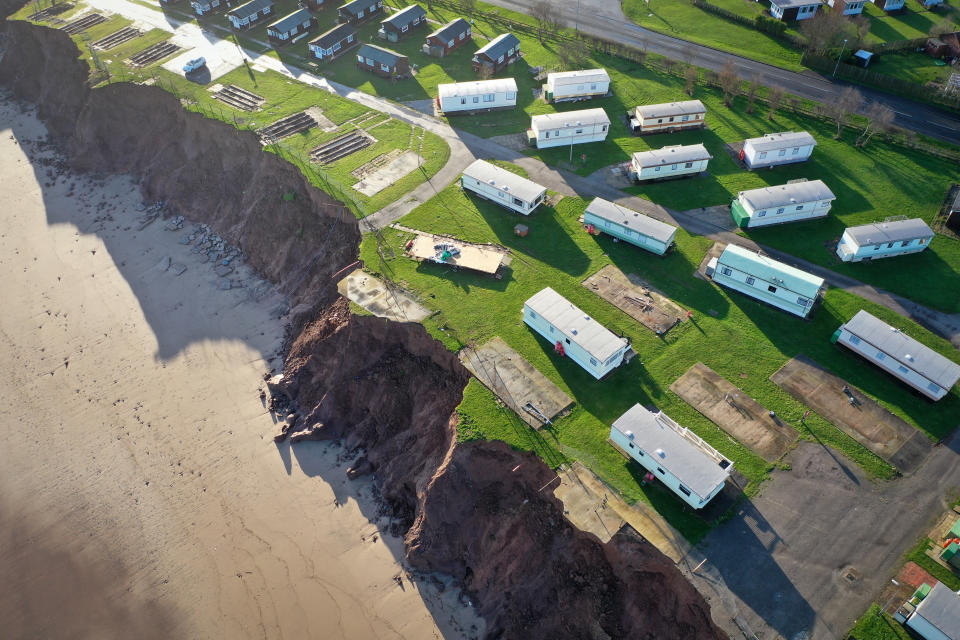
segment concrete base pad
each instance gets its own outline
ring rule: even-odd
[[[779,459],[797,438],[798,432],[775,417],[771,417],[767,409],[702,363],[697,363],[671,385],[670,389],[699,412],[719,426],[723,430],[769,462]]]
[[[843,380],[826,371],[815,362],[802,355],[791,360],[771,376],[772,381],[879,456],[894,465],[904,474],[910,473],[918,468],[932,448],[932,442],[922,433]],[[848,388],[856,403],[852,403],[843,391],[844,387]]]
[[[390,286],[376,278],[358,269],[347,276],[338,283],[338,291],[344,296],[379,317],[383,317],[400,322],[419,322],[430,315],[430,311],[417,303],[401,290]]]
[[[352,186],[353,189],[367,196],[371,196],[385,189],[416,169],[421,161],[420,155],[412,151],[407,151],[382,168],[371,174]]]
[[[685,320],[685,311],[665,296],[659,293],[643,280],[634,274],[625,274],[615,266],[608,265],[582,282],[584,286],[623,311],[651,330],[661,335],[665,333],[677,323]]]
[[[543,416],[551,420],[574,403],[572,399],[510,347],[500,337],[496,337],[477,349],[465,348],[458,354],[461,361],[479,381],[494,392],[501,400],[531,426],[539,430],[545,423]]]

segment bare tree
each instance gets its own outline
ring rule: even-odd
[[[753,74],[750,79],[747,89],[747,113],[753,113],[757,94],[761,81],[759,74]]]
[[[586,44],[581,40],[575,40],[570,42],[565,43],[564,46],[558,48],[557,55],[562,66],[566,69],[577,69],[582,68],[589,56],[589,49]]]
[[[679,62],[670,58],[664,58],[662,62],[664,68],[668,74],[673,74]]]
[[[638,65],[642,66],[646,63],[647,54],[646,47],[644,46],[634,51],[634,57]]]
[[[837,128],[835,139],[839,138],[841,134],[843,126],[847,118],[862,102],[862,96],[858,90],[853,87],[847,87],[842,90],[837,99],[828,101],[824,105],[824,111],[825,115],[836,122]]]
[[[785,97],[785,92],[780,86],[771,86],[768,91],[768,101],[769,109],[767,119],[772,120],[777,110],[782,103]]]
[[[683,47],[682,52],[682,56],[684,61],[688,65],[692,65],[695,57],[696,51],[695,47],[692,43],[688,43]]]
[[[832,49],[840,47],[843,40],[856,40],[856,29],[851,21],[838,10],[820,12],[811,19],[805,20],[800,28],[801,34],[807,39],[809,49],[818,54],[823,54]],[[843,3],[837,3],[838,7]]]
[[[724,104],[729,107],[732,103],[733,98],[736,94],[742,81],[732,61],[728,58],[718,75],[718,81],[723,92],[724,96]]]
[[[697,68],[691,65],[686,67],[685,74],[685,91],[689,96],[693,96],[695,86],[699,77],[699,74]]]
[[[469,17],[472,18],[476,5],[476,0],[457,0],[461,11]]]
[[[872,102],[868,108],[866,116],[867,123],[857,142],[857,146],[865,146],[874,135],[879,132],[886,132],[890,130],[895,116],[893,110],[889,107],[878,102]]]
[[[539,42],[543,43],[544,39],[544,34],[548,32],[555,32],[559,26],[559,15],[555,8],[555,5],[548,0],[540,0],[531,7],[531,16],[535,19],[537,26],[537,34]]]

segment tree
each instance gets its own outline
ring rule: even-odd
[[[685,91],[689,96],[693,96],[695,86],[699,76],[697,68],[693,66],[688,66],[685,71]]]
[[[861,104],[863,100],[862,96],[858,90],[852,87],[846,87],[840,93],[836,100],[829,100],[824,103],[824,113],[837,124],[837,132],[834,139],[839,139],[843,126],[848,116],[852,112]]]
[[[768,120],[772,120],[777,110],[783,102],[785,95],[785,90],[778,86],[773,86],[769,88],[768,95],[768,103],[769,107],[768,116]]]
[[[820,11],[815,17],[804,21],[800,28],[801,34],[808,40],[808,48],[814,52],[822,55],[832,49],[841,48],[843,40],[856,41],[857,37],[856,28],[850,20],[840,12],[836,10]],[[838,8],[843,3],[835,3]]]
[[[753,74],[748,84],[747,93],[747,113],[753,113],[757,93],[760,86],[761,78],[758,74]]]
[[[723,92],[724,96],[724,103],[727,107],[731,106],[733,98],[736,94],[742,81],[732,61],[728,58],[718,75],[718,81]]]
[[[472,19],[474,11],[475,10],[476,0],[458,0],[458,2],[461,12],[467,15]]]
[[[540,43],[544,42],[544,34],[548,32],[555,32],[559,26],[559,15],[555,8],[554,4],[547,0],[540,0],[531,7],[531,15],[535,19],[537,26],[537,36]]]
[[[878,102],[872,102],[868,108],[866,115],[867,123],[856,144],[862,147],[866,145],[875,133],[889,131],[892,125],[895,115],[893,110],[889,107]]]
[[[581,40],[575,40],[566,43],[557,49],[557,55],[563,67],[567,69],[579,69],[583,67],[589,56],[589,49],[585,42]]]

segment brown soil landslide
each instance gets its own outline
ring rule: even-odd
[[[353,215],[328,195],[310,186],[296,168],[262,149],[253,134],[184,110],[173,96],[153,87],[119,83],[92,90],[87,87],[88,68],[66,33],[15,21],[6,26],[6,53],[0,63],[0,81],[23,99],[36,103],[52,135],[77,170],[129,173],[138,179],[145,199],[167,201],[168,210],[208,224],[228,242],[241,246],[252,266],[290,297],[293,319],[283,380],[272,388],[299,416],[296,427],[314,439],[337,439],[364,452],[350,475],[374,473],[399,532],[405,536],[409,560],[415,568],[449,573],[459,580],[486,621],[488,638],[610,638],[707,640],[725,637],[711,620],[709,607],[669,560],[639,536],[623,531],[606,544],[572,526],[562,515],[562,505],[547,487],[555,474],[533,455],[518,452],[499,442],[456,443],[456,411],[469,375],[454,356],[420,326],[351,315],[346,301],[338,297],[332,275],[355,260],[360,235]],[[281,196],[294,191],[292,202]]]

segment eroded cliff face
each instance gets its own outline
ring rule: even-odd
[[[360,235],[354,218],[342,205],[308,184],[296,168],[262,151],[254,135],[185,111],[173,97],[156,88],[121,83],[90,91],[86,85],[87,67],[65,33],[23,23],[8,24],[6,53],[0,63],[0,80],[22,98],[36,103],[52,134],[76,169],[129,173],[139,178],[146,199],[166,201],[174,211],[208,224],[229,241],[241,245],[253,267],[291,294],[296,306],[283,380],[275,391],[289,399],[313,438],[342,439],[347,447],[364,449],[352,474],[373,473],[407,543],[409,562],[418,569],[450,573],[462,583],[487,621],[489,638],[565,638],[718,639],[724,637],[710,619],[709,607],[667,558],[635,534],[621,532],[605,545],[573,527],[562,515],[562,505],[545,486],[556,475],[532,454],[521,453],[500,442],[456,443],[456,411],[469,376],[457,359],[420,326],[351,315],[346,301],[337,297],[332,274],[355,260]],[[282,201],[282,193],[296,192],[293,202]]]

